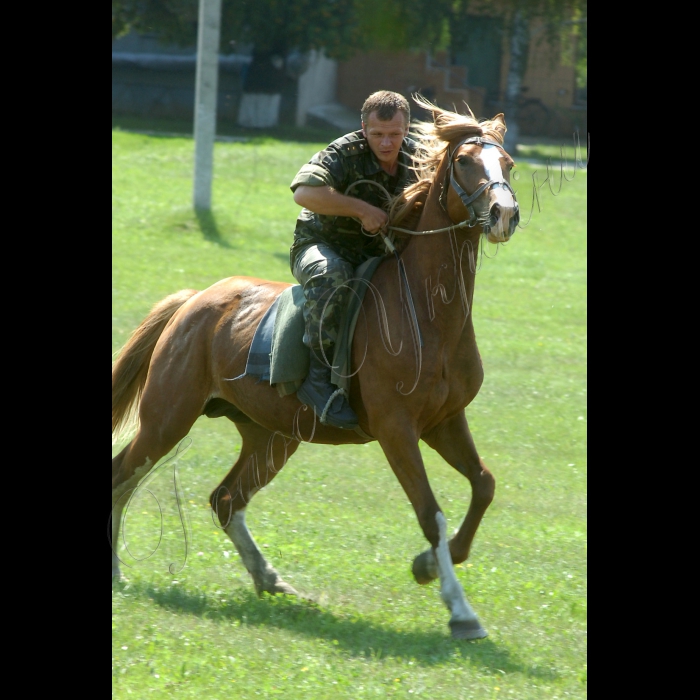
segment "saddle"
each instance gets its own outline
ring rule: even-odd
[[[254,376],[275,386],[280,396],[294,393],[301,387],[309,371],[310,353],[309,348],[303,344],[304,324],[302,309],[304,301],[302,286],[298,284],[285,289],[275,300],[261,320],[255,332],[250,348],[245,371],[241,376]],[[372,257],[355,269],[355,277],[349,282],[351,288],[350,301],[342,320],[332,362],[331,380],[333,384],[349,393],[350,386],[352,339],[364,296],[371,278],[384,257]]]

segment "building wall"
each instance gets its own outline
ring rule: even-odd
[[[112,110],[113,114],[161,118],[193,119],[196,69],[196,47],[180,47],[161,44],[155,35],[130,34],[112,42]],[[242,80],[246,65],[247,56],[221,56],[218,81],[217,118],[236,120],[242,89]]]
[[[296,114],[296,126],[305,126],[307,122],[307,114],[309,110],[318,105],[323,105],[334,101],[336,91],[337,73],[337,62],[326,58],[323,51],[311,50],[308,56],[308,68],[299,76],[298,83]]]
[[[567,62],[562,59],[560,46],[550,47],[543,38],[541,28],[535,24],[530,28],[532,40],[529,47],[527,67],[522,82],[524,104],[521,108],[521,133],[557,137],[568,137],[576,129],[583,136],[587,131],[587,106],[575,104],[576,82],[575,68],[572,62]],[[504,37],[503,48],[503,69],[501,75],[501,97],[505,92],[510,51],[507,41]],[[501,102],[491,104],[492,109],[503,109],[505,105]],[[546,109],[537,104],[538,100]]]
[[[483,91],[470,89],[464,86],[464,73],[450,67],[445,53],[431,57],[424,51],[373,51],[357,54],[348,60],[338,63],[336,100],[347,108],[359,112],[366,98],[375,91],[388,90],[400,93],[410,100],[411,93],[419,90],[427,97],[441,106],[448,108],[466,101],[478,117],[483,110]],[[419,112],[411,102],[412,112]],[[420,114],[421,119],[426,115]]]
[[[184,65],[164,62],[156,68],[150,66],[144,61],[113,60],[112,69],[112,112],[116,114],[160,118],[194,119],[195,61],[189,61]],[[220,69],[218,82],[217,117],[225,119],[236,119],[241,92],[240,67]]]
[[[442,107],[464,112],[463,101],[467,103],[478,118],[488,118],[505,109],[503,98],[505,91],[510,54],[507,37],[503,37],[499,95],[496,100],[487,100],[483,89],[469,84],[469,66],[455,66],[444,52],[432,56],[424,51],[398,52],[380,51],[364,52],[338,64],[337,101],[352,110],[358,110],[368,95],[375,91],[384,89],[398,92],[410,99],[410,92],[420,89],[424,95]],[[523,80],[523,102],[519,115],[520,129],[522,134],[555,137],[569,137],[576,128],[583,136],[587,131],[587,106],[575,104],[575,69],[571,61],[567,66],[558,47],[551,49],[544,40],[541,28],[534,24],[531,28],[532,41],[529,47],[527,68]]]

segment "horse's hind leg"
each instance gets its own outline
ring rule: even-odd
[[[139,483],[160,459],[165,455],[183,438],[187,435],[201,411],[202,397],[194,396],[191,402],[181,401],[169,402],[153,393],[146,392],[141,405],[140,414],[140,427],[135,437],[112,461],[112,507],[110,525],[110,542],[112,550],[112,579],[121,577],[117,552],[122,512],[131,494],[137,487]]]
[[[233,542],[246,568],[252,577],[256,591],[259,596],[264,592],[298,595],[294,588],[282,580],[278,573],[266,560],[253,538],[245,523],[245,510],[253,495],[271,481],[298,447],[297,441],[272,432],[255,423],[236,424],[243,440],[241,452],[238,459],[227,476],[210,496],[210,503],[223,528]]]
[[[117,552],[118,548],[123,510],[130,496],[153,466],[159,457],[154,458],[156,453],[152,450],[143,448],[144,441],[140,430],[137,435],[117,456],[112,459],[112,493],[109,532],[110,542],[112,553],[112,579],[119,579],[121,574]]]
[[[484,514],[493,499],[495,488],[495,479],[478,456],[464,413],[464,411],[444,421],[421,438],[434,449],[454,468],[469,479],[472,490],[472,499],[466,516],[461,526],[450,542],[449,546],[452,562],[456,564],[465,561],[468,557],[473,540]],[[415,558],[413,565],[413,573],[417,583],[426,584],[438,577],[433,550],[427,550]]]

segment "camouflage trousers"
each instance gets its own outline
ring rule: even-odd
[[[302,286],[305,298],[303,313],[305,324],[304,344],[316,352],[322,348],[329,362],[332,362],[331,350],[336,343],[342,318],[349,302],[351,292],[345,283],[354,276],[354,267],[328,246],[321,243],[306,246],[297,252],[292,268],[292,273]]]

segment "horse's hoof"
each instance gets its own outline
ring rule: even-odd
[[[282,594],[295,596],[299,598],[299,594],[294,587],[282,580],[278,580],[274,586],[274,594],[280,593]]]
[[[414,578],[418,584],[423,585],[427,584],[438,578],[437,564],[433,550],[429,549],[415,557],[412,567],[412,571]]]
[[[485,638],[487,634],[477,619],[464,621],[456,620],[454,621],[450,620],[449,624],[451,631],[451,635],[453,639],[472,640]]]
[[[266,592],[272,595],[281,594],[290,595],[300,597],[300,594],[292,586],[281,579],[278,579],[272,583],[268,583],[258,588],[256,586],[258,596],[261,597]]]

